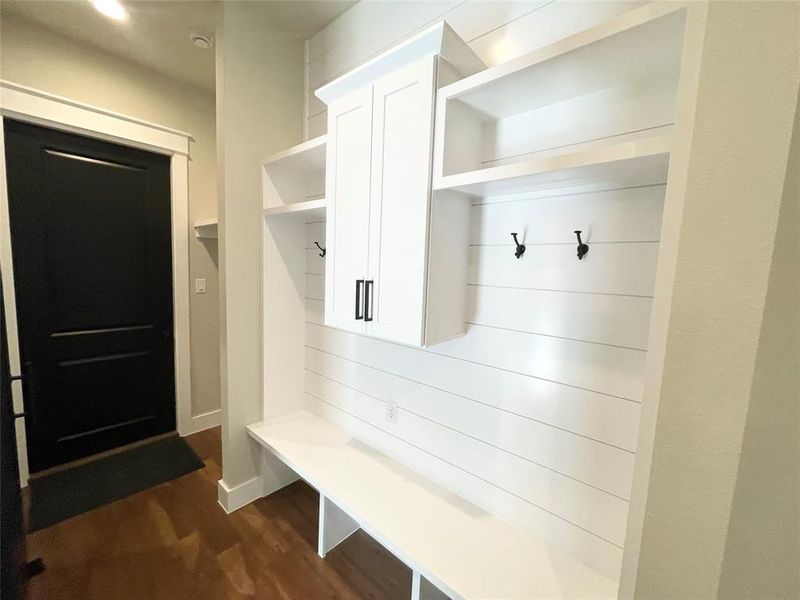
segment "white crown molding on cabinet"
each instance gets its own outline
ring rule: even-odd
[[[479,72],[486,68],[485,64],[458,36],[446,22],[440,21],[419,34],[379,55],[340,77],[316,90],[315,95],[328,105],[335,98],[372,82],[377,78],[402,66],[410,64],[426,56],[439,55],[461,76],[468,76]]]
[[[7,81],[0,80],[0,115],[7,117],[171,156],[171,178],[174,334],[175,356],[176,421],[179,434],[184,435],[199,430],[197,420],[215,423],[215,418],[208,415],[192,416],[191,409],[189,291],[189,257],[188,170],[190,134]],[[4,161],[0,177],[0,227],[2,242],[0,246],[0,263],[5,291],[4,306],[8,327],[10,365],[12,372],[18,373],[20,368],[11,248],[9,239],[10,233],[5,167]],[[27,484],[27,458],[24,445],[19,448],[23,485]],[[0,152],[4,153],[4,144],[0,144]]]

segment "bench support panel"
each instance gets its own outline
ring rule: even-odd
[[[260,475],[263,493],[262,496],[267,496],[301,478],[287,465],[280,459],[270,452],[262,450],[261,454]]]
[[[360,528],[359,524],[326,497],[324,494],[320,493],[319,525],[318,536],[318,552],[319,556],[324,558],[327,553]]]
[[[416,570],[412,572],[412,589],[411,600],[450,600],[448,596],[431,583]]]

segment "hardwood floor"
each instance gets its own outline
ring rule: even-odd
[[[28,591],[30,600],[186,600],[267,599],[409,599],[411,586],[411,571],[362,531],[356,533],[321,560],[316,553],[318,494],[301,481],[226,516],[218,504],[216,482],[221,476],[220,430],[216,428],[186,438],[205,463],[205,468],[27,536],[28,557],[44,559],[47,571],[31,580]]]

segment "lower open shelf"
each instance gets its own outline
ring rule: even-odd
[[[248,426],[249,434],[350,517],[363,529],[410,567],[446,593],[456,598],[617,598],[617,583],[572,558],[535,536],[519,531],[355,439],[346,431],[306,410],[300,410],[284,416]]]
[[[320,219],[324,219],[325,217],[327,203],[325,198],[321,198],[323,199],[303,201],[276,207],[266,208],[263,212],[264,216],[269,218],[293,216],[299,218],[303,218],[307,221]]]
[[[671,138],[668,133],[649,137],[543,156],[537,156],[507,164],[439,177],[434,184],[434,190],[452,190],[480,197],[502,195],[576,186],[595,185],[599,188],[610,189],[666,182]]]

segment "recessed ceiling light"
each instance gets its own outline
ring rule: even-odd
[[[119,21],[127,20],[128,16],[128,13],[124,6],[117,0],[90,0],[91,3],[97,11],[110,18]]]
[[[190,33],[190,39],[194,46],[201,49],[208,49],[212,48],[213,44],[213,37],[206,35],[198,33]]]

